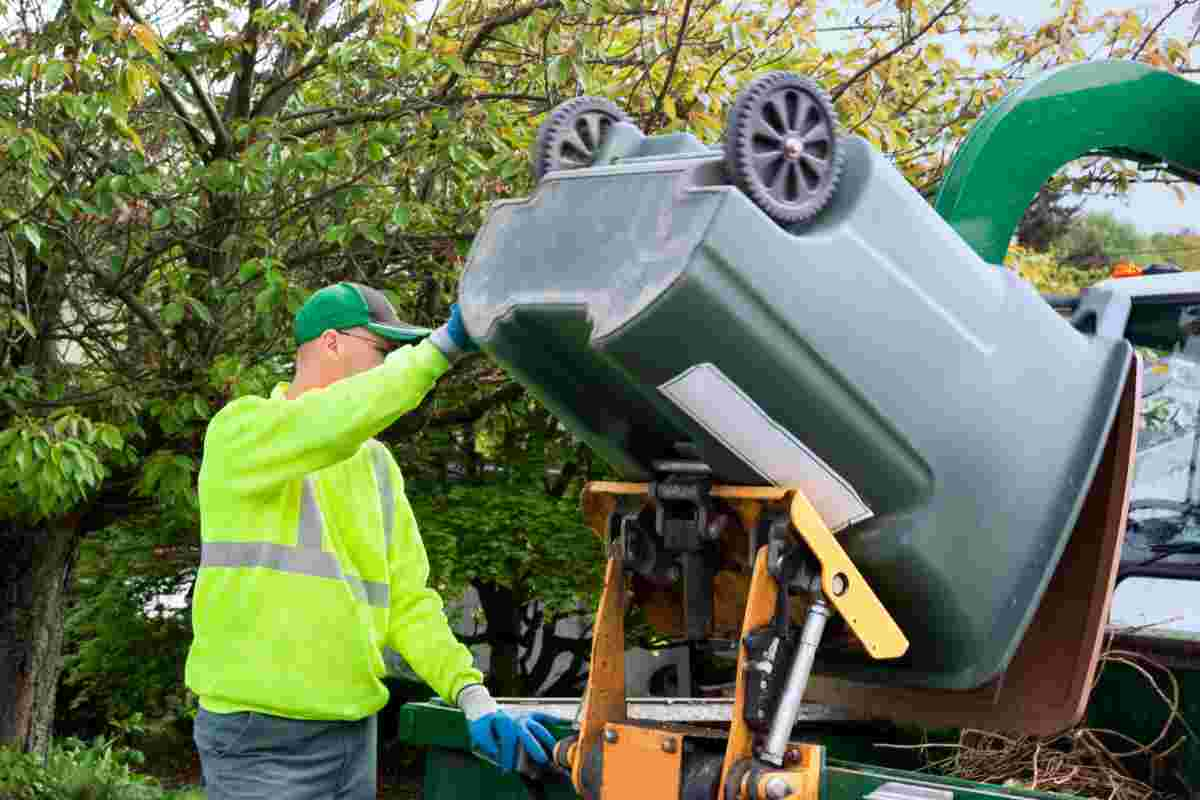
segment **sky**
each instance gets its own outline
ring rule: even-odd
[[[1124,199],[1091,197],[1084,206],[1085,210],[1112,211],[1118,218],[1134,223],[1143,232],[1175,232],[1186,226],[1200,228],[1200,189],[1189,185],[1185,190],[1185,200],[1183,204],[1169,187],[1154,185],[1141,185],[1133,188]],[[988,14],[996,13],[1020,20],[1028,28],[1054,15],[1048,0],[972,0],[972,5],[979,13]],[[1118,0],[1088,0],[1088,10],[1095,14],[1111,8],[1136,8],[1150,11],[1155,19],[1169,7],[1169,0],[1158,0],[1154,2],[1122,2]],[[1186,9],[1174,16],[1166,29],[1181,37],[1190,35],[1193,21],[1193,10]]]
[[[1181,203],[1172,188],[1159,185],[1137,185],[1123,197],[1089,197],[1084,205],[1084,211],[1111,211],[1117,218],[1133,223],[1144,233],[1160,232],[1173,233],[1184,227],[1200,228],[1200,187],[1185,186],[1185,201]],[[1020,21],[1027,29],[1054,16],[1050,0],[971,0],[971,7],[979,14],[997,14]],[[1152,19],[1158,19],[1169,6],[1172,0],[1087,0],[1088,12],[1098,14],[1106,10],[1134,8],[1148,13]],[[1190,37],[1195,24],[1194,9],[1185,9],[1172,17],[1163,31],[1181,38]],[[965,61],[968,57],[965,53],[954,53],[954,46],[948,43],[947,52]],[[851,9],[850,17],[860,12]],[[870,13],[863,7],[863,17]]]

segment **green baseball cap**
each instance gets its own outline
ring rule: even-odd
[[[343,330],[355,327],[363,327],[388,340],[407,344],[419,341],[430,335],[430,329],[412,325],[401,321],[392,305],[382,292],[357,283],[343,282],[315,291],[297,312],[294,321],[295,342],[300,345],[318,337],[325,330]]]

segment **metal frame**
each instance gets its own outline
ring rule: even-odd
[[[595,619],[589,676],[581,709],[578,734],[559,741],[554,754],[555,763],[570,773],[572,784],[581,797],[596,800],[655,785],[669,797],[714,791],[724,800],[817,800],[823,780],[824,748],[790,741],[826,620],[836,609],[873,658],[895,658],[906,652],[909,642],[803,493],[791,488],[711,486],[688,474],[677,487],[669,479],[653,484],[596,482],[585,487],[582,502],[584,518],[609,549],[604,588]],[[735,700],[719,764],[711,755],[683,758],[691,740],[704,739],[711,751],[713,732],[666,723],[630,722],[624,691],[624,621],[627,595],[627,569],[648,569],[640,561],[638,520],[648,505],[653,506],[657,536],[675,541],[684,560],[709,533],[709,518],[719,500],[728,501],[746,530],[752,530],[769,510],[775,517],[769,541],[756,549],[741,632]],[[785,641],[791,641],[791,608],[779,595],[792,587],[810,594],[802,630],[793,652],[781,642],[770,650],[771,665],[763,669],[744,637],[769,625],[781,626]],[[755,692],[758,713],[769,702],[769,720],[762,713],[756,730],[749,722],[748,699]],[[689,634],[704,635],[701,624],[711,624],[711,614],[688,618]],[[684,591],[687,603],[695,592]]]

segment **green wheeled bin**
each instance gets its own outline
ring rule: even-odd
[[[912,643],[905,657],[878,663],[856,650],[823,649],[815,669],[865,683],[960,689],[978,687],[1006,669],[1067,541],[1092,480],[1127,377],[1132,350],[1126,341],[1082,333],[1053,311],[1026,280],[985,263],[889,163],[862,138],[836,135],[826,100],[806,82],[771,77],[752,86],[735,105],[723,149],[709,148],[687,134],[645,137],[607,104],[581,101],[549,119],[540,138],[539,182],[530,197],[495,204],[474,242],[459,290],[467,330],[488,353],[628,481],[648,481],[680,471],[698,471],[723,484],[802,487]]]

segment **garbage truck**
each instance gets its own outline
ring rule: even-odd
[[[1071,298],[1047,298],[1002,263],[1017,221],[1045,180],[1071,159],[1098,154],[1136,160],[1194,181],[1200,161],[1187,123],[1200,117],[1200,86],[1136,63],[1102,61],[1063,67],[1028,82],[987,112],[960,147],[931,206],[881,153],[860,137],[841,132],[828,94],[806,76],[774,71],[745,85],[730,109],[723,141],[711,146],[686,133],[647,135],[612,101],[594,96],[571,99],[547,114],[532,148],[533,192],[492,206],[473,243],[459,288],[465,324],[482,349],[609,465],[620,480],[589,483],[580,510],[606,552],[605,586],[595,616],[586,691],[572,707],[549,770],[527,769],[516,783],[467,753],[461,715],[434,703],[404,708],[406,738],[433,746],[425,782],[429,798],[541,794],[702,800],[1042,796],[1034,789],[985,786],[837,758],[835,720],[853,718],[1041,737],[1068,729],[1083,717],[1109,625],[1113,594],[1125,563],[1131,494],[1150,348],[1173,354],[1197,325],[1200,291],[1189,273],[1112,279]],[[663,636],[681,641],[729,644],[736,655],[736,691],[726,702],[630,703],[623,678],[624,620],[630,605],[639,605]],[[1194,507],[1185,500],[1164,500],[1140,525],[1174,514],[1178,535]],[[1176,281],[1164,294],[1151,281]]]

